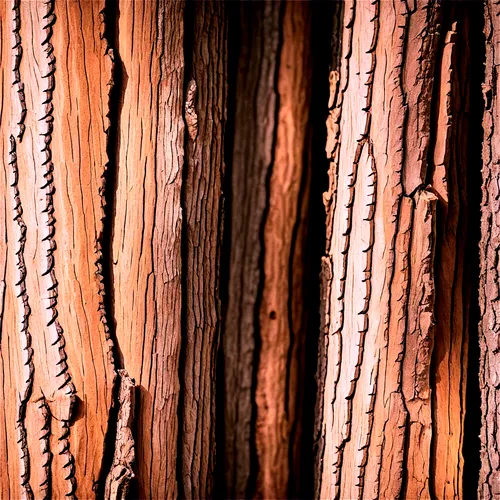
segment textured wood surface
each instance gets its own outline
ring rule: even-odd
[[[4,219],[5,245],[1,351],[3,364],[2,397],[3,419],[9,459],[1,469],[3,492],[13,497],[73,497],[77,486],[81,497],[91,497],[100,473],[104,444],[112,395],[114,371],[103,306],[100,241],[102,234],[104,172],[107,161],[106,146],[109,82],[111,78],[111,66],[101,34],[103,2],[15,2],[2,2],[2,82],[3,86],[2,135],[5,150],[2,159],[4,170],[5,215]]]
[[[499,282],[498,253],[500,246],[500,222],[498,218],[499,207],[499,181],[500,169],[498,164],[500,127],[498,124],[500,108],[498,100],[499,86],[497,75],[497,67],[500,56],[499,46],[500,38],[500,24],[499,20],[500,6],[495,2],[487,0],[484,4],[485,11],[486,63],[483,90],[485,108],[483,122],[484,135],[483,144],[483,171],[481,233],[480,256],[481,265],[479,295],[481,320],[479,332],[480,344],[480,379],[482,422],[480,438],[481,442],[481,467],[479,480],[478,495],[485,499],[500,498],[500,440],[499,427],[500,419],[498,411],[500,400],[499,387],[500,383],[499,328]]]
[[[136,420],[137,436],[136,465],[139,497],[159,498],[175,496],[178,492],[176,473],[178,432],[179,364],[181,338],[182,280],[181,247],[182,218],[181,197],[184,156],[184,67],[183,30],[184,2],[124,2],[120,4],[114,62],[122,66],[121,106],[117,117],[119,134],[116,157],[117,171],[112,240],[114,317],[117,341],[122,358],[122,365],[139,386]]]
[[[324,195],[327,217],[327,245],[323,265],[323,339],[320,343],[319,378],[320,398],[317,434],[318,459],[316,493],[320,498],[461,498],[463,462],[461,452],[463,433],[467,314],[463,309],[465,293],[462,278],[465,242],[456,238],[465,229],[464,182],[466,148],[455,138],[463,129],[463,114],[468,99],[457,79],[456,29],[451,8],[444,17],[440,3],[429,1],[387,3],[389,2],[344,2],[340,60],[331,73],[331,91],[327,154],[331,161],[329,190]],[[461,56],[467,61],[465,48]]]
[[[225,20],[222,2],[198,3],[187,16],[184,2],[39,1],[1,1],[0,6],[2,177],[1,244],[1,346],[0,447],[6,459],[0,468],[1,497],[20,498],[93,498],[98,490],[108,498],[126,498],[132,476],[138,477],[133,492],[142,498],[211,497],[214,456],[215,369],[219,324],[218,287],[219,250],[222,228],[223,131],[225,119]],[[185,88],[185,59],[192,84]],[[185,46],[185,21],[193,44]]]
[[[194,2],[193,12],[194,20],[191,37],[192,43],[192,58],[185,100],[185,113],[189,139],[186,143],[186,171],[183,188],[183,207],[185,219],[185,250],[183,263],[184,283],[184,369],[181,373],[183,380],[182,433],[180,451],[182,462],[182,498],[211,498],[213,487],[213,475],[215,463],[215,391],[216,361],[220,330],[219,275],[220,249],[222,238],[222,183],[224,171],[223,144],[226,109],[226,41],[225,8],[222,1]]]
[[[119,118],[119,137],[113,241],[114,312],[117,338],[123,365],[139,385],[139,400],[136,414],[138,495],[150,498],[205,498],[211,495],[214,457],[215,385],[215,356],[217,351],[219,322],[218,289],[219,248],[221,236],[221,180],[223,172],[223,126],[225,118],[225,29],[223,6],[220,2],[198,2],[194,5],[186,35],[193,43],[184,57],[184,2],[155,1],[121,3],[118,24],[117,50],[123,69],[122,102]],[[184,61],[188,56],[190,65],[186,70]],[[185,89],[185,76],[189,82]]]
[[[301,398],[301,382],[298,378],[303,371],[305,323],[304,318],[303,256],[305,236],[304,210],[307,206],[307,151],[311,69],[308,53],[310,40],[310,6],[305,2],[263,2],[240,5],[242,40],[236,88],[235,147],[232,160],[231,219],[231,254],[228,303],[224,333],[226,399],[225,408],[226,455],[228,496],[236,499],[248,495],[260,498],[286,498],[293,494],[294,482],[291,462],[299,451]]]

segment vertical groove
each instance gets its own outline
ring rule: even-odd
[[[21,467],[20,471],[21,481],[24,497],[30,499],[34,497],[30,482],[30,459],[27,438],[27,431],[25,423],[27,405],[32,392],[34,375],[33,351],[29,326],[29,319],[31,311],[29,304],[29,300],[26,289],[26,267],[24,259],[24,250],[26,239],[26,226],[23,219],[23,213],[18,184],[18,172],[16,148],[16,139],[10,135],[9,163],[12,169],[12,181],[14,209],[14,220],[19,228],[18,247],[15,253],[17,257],[16,265],[18,273],[16,284],[18,290],[16,295],[19,299],[19,311],[21,319],[20,330],[20,343],[24,355],[23,364],[23,376],[24,380],[23,389],[19,396],[16,424],[21,452]]]
[[[186,270],[186,264],[188,256],[188,229],[183,216],[181,232],[181,335],[178,370],[177,374],[180,384],[177,412],[178,426],[178,436],[177,440],[178,458],[176,464],[176,473],[178,494],[178,498],[186,498],[186,493],[184,487],[183,463],[187,458],[184,453],[183,437],[184,425],[184,409],[186,397],[185,378],[187,341],[185,327],[187,320],[188,311],[187,307],[188,293]],[[194,0],[185,0],[184,20],[184,83],[183,88],[184,109],[185,107],[185,97],[191,81],[192,69],[194,26]],[[182,213],[185,214],[186,181],[188,177],[188,155],[185,153],[182,171],[182,180],[180,194]],[[189,133],[187,125],[184,131],[183,147],[186,152],[189,139]]]
[[[108,425],[105,437],[101,469],[98,483],[97,498],[105,498],[106,480],[111,471],[117,438],[118,416],[121,408],[120,399],[121,378],[118,377],[118,371],[124,368],[124,362],[116,334],[116,324],[114,312],[114,295],[112,247],[114,228],[116,180],[119,166],[121,112],[125,87],[123,80],[123,65],[119,51],[119,1],[105,0],[104,8],[100,13],[102,25],[102,38],[107,42],[104,57],[109,58],[111,65],[111,79],[108,85],[108,110],[106,128],[106,152],[107,158],[102,176],[100,191],[101,207],[101,232],[97,240],[96,249],[97,258],[96,265],[99,282],[99,291],[100,299],[99,310],[109,347],[108,355],[111,359],[114,367],[112,405],[109,410]]]
[[[263,493],[259,490],[259,472],[260,468],[256,440],[257,429],[258,407],[256,399],[261,344],[260,329],[260,313],[264,288],[265,275],[264,271],[265,253],[265,229],[269,208],[271,178],[275,161],[280,101],[278,85],[279,79],[280,58],[283,45],[283,23],[286,5],[285,0],[280,0],[278,18],[278,24],[279,28],[275,67],[273,82],[273,89],[275,96],[274,119],[274,126],[270,150],[271,154],[270,160],[267,166],[264,185],[265,201],[258,231],[260,252],[258,265],[259,277],[254,309],[254,354],[252,372],[251,401],[252,405],[251,432],[250,442],[251,450],[251,466],[248,484],[247,496],[258,496]]]
[[[51,317],[47,323],[47,327],[53,340],[51,344],[58,347],[60,360],[57,364],[59,367],[55,378],[63,377],[57,388],[58,391],[65,389],[64,393],[69,399],[69,406],[66,413],[61,416],[61,425],[63,432],[59,438],[60,444],[59,454],[64,458],[63,467],[66,471],[65,480],[69,483],[66,495],[70,498],[76,498],[75,460],[70,450],[70,430],[69,421],[71,417],[76,391],[69,372],[66,358],[64,332],[57,318],[58,286],[54,265],[54,252],[56,248],[55,233],[55,223],[53,197],[55,191],[53,185],[53,177],[54,165],[52,161],[51,145],[53,129],[53,116],[54,106],[52,100],[55,83],[55,77],[56,65],[53,47],[51,41],[54,25],[56,21],[54,10],[54,0],[44,1],[46,11],[42,21],[45,38],[41,44],[46,57],[46,63],[47,73],[41,75],[42,79],[46,80],[45,99],[42,104],[44,108],[44,115],[40,120],[46,128],[40,134],[43,146],[40,152],[45,159],[41,165],[45,171],[43,175],[46,182],[39,188],[45,197],[45,207],[41,214],[45,219],[44,224],[47,229],[47,234],[41,239],[42,252],[45,252],[46,264],[46,269],[41,271],[41,276],[46,277],[46,288],[49,298],[49,304],[47,308],[51,313]]]
[[[482,2],[473,2],[465,12],[469,19],[468,30],[464,32],[469,46],[470,68],[469,86],[470,90],[470,110],[468,140],[470,145],[467,158],[468,168],[467,188],[468,212],[466,254],[465,261],[469,262],[468,273],[465,278],[469,281],[470,295],[469,299],[470,307],[468,321],[468,353],[463,455],[464,459],[463,484],[463,499],[475,498],[478,494],[479,472],[481,464],[480,453],[481,408],[480,373],[479,361],[480,357],[479,324],[480,319],[479,302],[480,264],[481,210],[481,171],[474,166],[482,164],[481,151],[483,140],[482,120],[485,107],[482,91],[482,84],[485,80],[485,46],[483,7]]]

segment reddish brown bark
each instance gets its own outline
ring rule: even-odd
[[[242,45],[236,89],[235,148],[232,160],[231,221],[231,258],[229,284],[229,298],[224,334],[226,396],[225,423],[228,497],[239,498],[248,495],[263,498],[285,498],[295,494],[299,478],[294,479],[295,456],[299,453],[303,372],[305,331],[303,270],[304,266],[305,214],[307,207],[307,157],[311,70],[310,61],[310,6],[305,2],[264,2],[241,5]]]
[[[500,376],[498,322],[498,255],[500,228],[498,220],[499,202],[499,189],[498,178],[500,174],[498,162],[499,134],[500,128],[497,124],[499,115],[497,66],[500,55],[498,51],[499,23],[499,5],[491,1],[485,1],[484,6],[485,20],[484,31],[486,39],[486,55],[485,78],[483,89],[485,108],[483,122],[484,135],[483,144],[483,163],[482,208],[480,258],[481,262],[479,296],[481,320],[479,325],[480,357],[479,377],[480,381],[482,422],[480,438],[481,442],[481,466],[478,490],[478,496],[485,499],[500,498],[500,443],[498,410],[500,402],[499,384]]]
[[[0,4],[1,95],[0,110],[3,209],[1,213],[1,301],[2,305],[0,439],[5,458],[0,467],[1,494],[13,498],[91,498],[97,494],[110,498],[126,498],[132,477],[137,476],[136,492],[142,498],[211,497],[213,487],[215,392],[215,363],[219,327],[218,284],[219,251],[222,227],[223,132],[225,119],[226,26],[223,2],[197,3],[187,17],[184,2],[14,1]],[[185,46],[185,23],[192,43]],[[185,72],[193,84],[185,89]]]
[[[81,497],[91,496],[99,478],[115,374],[107,325],[103,312],[103,294],[100,239],[102,235],[104,173],[107,161],[106,140],[108,97],[111,66],[101,32],[103,2],[85,3],[21,2],[2,2],[2,132],[5,209],[3,221],[5,268],[1,347],[3,367],[2,401],[7,461],[0,467],[4,494],[13,498],[74,497],[77,487]],[[78,86],[69,78],[70,72],[79,81]]]
[[[221,236],[221,181],[223,173],[223,129],[225,117],[225,24],[222,2],[196,2],[188,26],[184,2],[155,1],[120,3],[117,52],[123,73],[123,92],[119,118],[119,149],[117,153],[117,179],[113,233],[113,275],[115,328],[123,365],[139,386],[139,406],[136,414],[138,495],[142,498],[168,498],[178,496],[189,498],[206,498],[211,495],[214,458],[215,382],[215,360],[219,322],[218,289],[219,249]],[[185,55],[184,36],[189,36],[191,54]]]
[[[331,72],[331,94],[327,154],[331,161],[329,190],[324,197],[327,213],[327,252],[323,264],[323,338],[320,345],[317,496],[328,498],[437,498],[462,497],[462,454],[466,355],[467,291],[462,280],[465,242],[455,237],[466,229],[464,180],[467,148],[456,139],[464,130],[464,109],[469,101],[457,68],[455,9],[441,6],[436,2],[417,2],[413,5],[373,1],[344,3],[340,62]],[[460,71],[467,66],[467,50],[462,46]]]

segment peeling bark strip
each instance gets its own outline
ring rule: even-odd
[[[1,341],[3,389],[1,400],[4,435],[0,438],[8,445],[7,462],[0,469],[2,494],[13,498],[92,497],[99,477],[103,452],[113,385],[114,371],[110,348],[102,318],[102,286],[99,266],[102,231],[101,195],[106,157],[106,123],[110,66],[105,54],[106,44],[102,39],[100,11],[104,8],[104,2],[45,1],[29,2],[14,0],[1,5],[1,41],[2,61],[12,61],[12,67],[2,64],[2,138],[10,138],[10,158],[3,149],[2,159],[5,175],[12,180],[12,190],[2,189],[14,209],[14,218],[5,222],[7,249],[5,303]],[[16,463],[15,454],[21,459],[21,465]]]
[[[500,404],[500,377],[499,320],[500,315],[499,288],[500,284],[499,275],[500,222],[498,216],[500,209],[499,184],[500,168],[498,160],[500,156],[499,94],[498,66],[500,59],[499,45],[500,37],[500,6],[496,1],[484,1],[486,49],[485,81],[483,88],[485,108],[483,122],[484,135],[482,156],[483,160],[482,210],[480,254],[480,285],[479,289],[480,309],[479,337],[480,341],[480,379],[482,422],[480,438],[481,442],[481,467],[479,481],[478,496],[485,499],[500,498],[500,436],[499,432],[500,418],[498,411]]]
[[[242,40],[236,89],[235,146],[232,159],[231,218],[231,255],[229,285],[229,301],[225,318],[224,341],[226,400],[225,404],[226,478],[229,498],[252,496],[263,498],[286,498],[297,494],[299,467],[293,472],[295,458],[299,453],[301,396],[302,386],[299,376],[304,354],[303,345],[305,332],[302,277],[304,240],[304,224],[302,208],[307,205],[307,179],[304,173],[306,155],[311,73],[309,52],[310,34],[310,7],[307,2],[269,2],[239,4]]]
[[[118,400],[119,407],[116,434],[115,450],[111,469],[106,479],[105,492],[105,498],[111,500],[126,500],[129,490],[130,482],[134,477],[134,473],[132,467],[135,460],[135,445],[132,433],[132,427],[134,416],[135,394],[135,381],[129,377],[126,371],[122,369],[119,372],[120,383]]]
[[[462,494],[464,393],[466,357],[466,288],[462,280],[465,243],[455,237],[466,230],[465,199],[465,171],[467,146],[457,138],[464,135],[468,95],[464,79],[458,78],[456,50],[457,24],[452,21],[467,22],[451,7],[441,7],[440,2],[357,2],[353,0],[344,3],[340,60],[333,53],[334,66],[331,73],[327,152],[330,163],[330,187],[324,198],[327,216],[327,246],[323,264],[323,338],[320,345],[319,398],[317,439],[318,461],[315,495],[322,498],[460,498]],[[460,71],[466,73],[468,53],[464,47]]]

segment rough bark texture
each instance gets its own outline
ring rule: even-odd
[[[102,35],[102,2],[16,2],[1,2],[2,86],[2,197],[5,201],[2,222],[3,241],[2,334],[1,338],[3,435],[1,440],[6,448],[0,474],[3,494],[12,498],[74,497],[77,490],[80,497],[92,497],[100,472],[115,374],[107,325],[103,310],[103,288],[101,270],[101,251],[104,175],[107,162],[106,145],[109,82],[111,78],[111,66]]]
[[[390,3],[376,0],[369,2],[345,2],[342,17],[341,57],[332,69],[327,154],[331,161],[329,190],[323,195],[327,212],[327,253],[323,260],[323,338],[320,342],[319,395],[317,437],[318,458],[316,494],[322,498],[461,498],[463,461],[461,454],[463,428],[467,314],[464,310],[465,290],[462,280],[465,242],[455,237],[466,229],[464,176],[467,148],[456,139],[463,132],[468,95],[457,75],[455,10],[432,1]],[[460,72],[467,68],[467,46],[463,45]]]
[[[479,296],[481,320],[479,325],[480,351],[480,379],[482,422],[481,431],[481,467],[479,480],[478,495],[485,499],[500,498],[500,435],[499,431],[500,419],[498,411],[500,404],[500,387],[499,322],[499,273],[498,252],[500,247],[499,194],[499,183],[500,169],[499,162],[500,128],[498,124],[500,108],[499,98],[499,85],[497,71],[500,55],[498,48],[500,33],[500,6],[495,1],[484,1],[485,13],[486,58],[485,81],[483,88],[485,109],[483,123],[484,134],[483,145],[483,174],[480,258],[481,262]]]
[[[305,334],[303,268],[308,175],[307,154],[311,69],[308,55],[310,39],[310,8],[307,2],[270,2],[244,3],[239,6],[242,38],[236,87],[235,129],[231,191],[231,231],[229,293],[224,332],[225,375],[226,397],[225,401],[226,477],[229,498],[252,496],[264,498],[284,498],[297,493],[292,471],[299,450],[302,389],[299,377],[303,372]]]
[[[223,127],[225,116],[225,26],[222,2],[196,2],[187,27],[191,53],[184,55],[185,3],[159,0],[154,2],[120,2],[117,43],[117,56],[122,67],[122,101],[119,113],[119,148],[117,152],[117,178],[113,232],[114,320],[123,365],[139,386],[138,410],[136,414],[138,496],[150,498],[207,498],[211,495],[214,454],[214,430],[215,358],[219,325],[218,274],[221,225],[221,180],[223,172]],[[185,75],[190,81],[185,88]],[[185,70],[185,58],[190,66]]]
[[[121,102],[117,123],[119,137],[115,162],[117,172],[112,243],[114,306],[113,313],[118,344],[122,358],[122,364],[139,385],[137,420],[137,472],[139,497],[169,498],[177,494],[176,462],[177,458],[179,381],[179,359],[181,346],[182,276],[181,250],[182,226],[181,192],[184,157],[184,123],[183,116],[184,94],[184,2],[120,2],[114,62],[122,67]]]
[[[134,380],[130,378],[125,370],[119,370],[120,381],[118,401],[119,407],[117,418],[115,449],[111,468],[106,478],[105,489],[104,495],[106,499],[115,500],[127,500],[131,480],[134,476],[133,467],[135,460],[135,444],[132,432],[132,426],[134,417],[135,397],[135,384]]]
[[[216,362],[220,325],[219,282],[219,265],[223,218],[222,191],[222,180],[224,171],[223,146],[224,126],[226,114],[226,31],[224,5],[222,1],[195,2],[193,7],[194,25],[192,35],[192,60],[185,100],[185,116],[188,134],[186,153],[186,171],[183,187],[183,208],[185,216],[184,291],[184,371],[180,373],[183,378],[182,441],[179,452],[182,459],[182,498],[211,498],[213,487],[213,475],[215,464],[215,388]]]
[[[10,498],[94,498],[97,492],[107,498],[125,498],[135,474],[139,498],[211,497],[214,450],[215,361],[219,324],[218,287],[219,251],[222,227],[223,130],[225,121],[226,31],[223,2],[195,3],[189,16],[182,1],[115,2],[62,0],[36,1],[13,0],[0,2],[0,140],[2,208],[0,212],[0,269],[1,364],[0,375],[0,449],[4,455],[0,468],[1,495]],[[184,25],[189,28],[189,45],[185,46]],[[185,60],[191,82],[186,87]]]

